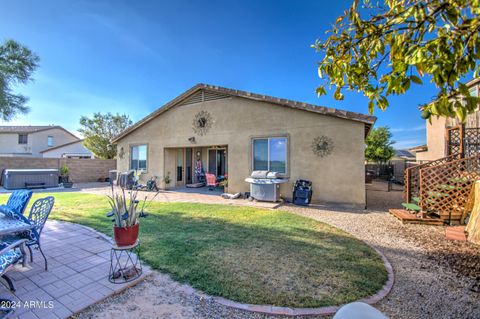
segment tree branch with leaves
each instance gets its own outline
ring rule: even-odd
[[[373,129],[367,137],[366,141],[365,158],[367,161],[377,163],[386,163],[395,155],[395,151],[392,145],[396,142],[391,140],[392,135],[388,127],[379,127]]]
[[[111,140],[117,135],[133,124],[128,115],[118,113],[114,115],[110,112],[105,114],[98,113],[94,113],[92,118],[82,116],[80,120],[80,124],[82,127],[78,130],[84,137],[84,146],[90,150],[97,158],[108,159],[112,159],[116,157],[117,151],[116,145],[111,145]]]
[[[18,114],[24,114],[28,112],[30,108],[25,104],[29,101],[26,96],[13,93],[13,86],[20,84],[25,84],[32,80],[32,74],[37,69],[39,61],[39,57],[26,47],[13,40],[6,40],[0,47],[0,118],[6,121],[12,120]]]
[[[359,7],[359,1],[355,0],[350,8],[337,18],[325,41],[317,40],[313,47],[324,56],[318,66],[319,77],[324,80],[316,90],[318,95],[325,95],[327,87],[335,87],[334,98],[341,101],[344,97],[344,90],[358,91],[367,97],[369,113],[373,113],[376,107],[384,111],[389,105],[388,96],[406,94],[412,84],[421,85],[428,78],[439,89],[432,101],[420,106],[424,118],[429,118],[433,115],[458,118],[463,122],[468,114],[474,112],[480,101],[478,97],[471,95],[467,86],[460,80],[473,72],[474,77],[479,76],[480,40],[479,36],[480,28],[480,0],[385,0],[383,5],[374,5],[367,0]]]

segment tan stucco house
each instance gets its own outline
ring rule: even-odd
[[[62,127],[60,126],[50,125],[48,126],[0,126],[0,156],[44,157],[42,151],[69,143],[81,140],[76,136]]]
[[[460,125],[459,121],[455,118],[433,117],[430,121],[426,119],[426,145],[423,145],[412,148],[409,150],[415,153],[417,162],[422,163],[438,159],[447,156],[446,137],[448,129]],[[465,123],[465,128],[480,128],[480,110],[477,109],[477,111],[467,116]],[[480,86],[480,77],[470,81],[466,84],[469,89],[472,96],[479,96]]]
[[[237,90],[203,84],[198,84],[150,114],[113,139],[118,148],[117,167],[120,171],[139,169],[144,171],[143,180],[155,174],[165,188],[164,177],[169,176],[171,180],[169,187],[183,187],[187,184],[195,183],[195,165],[201,164],[204,171],[217,175],[228,175],[228,191],[232,193],[249,191],[249,184],[243,180],[254,170],[278,171],[282,177],[289,178],[289,183],[281,184],[280,193],[285,198],[291,198],[292,186],[297,179],[307,179],[313,181],[313,201],[338,203],[359,206],[365,206],[364,140],[377,118],[372,116],[329,108]]]

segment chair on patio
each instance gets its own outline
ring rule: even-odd
[[[13,214],[23,215],[24,212],[32,195],[32,190],[14,190],[5,205],[0,205],[0,212],[14,217]]]
[[[206,173],[205,172],[206,180],[206,184],[209,188],[209,190],[214,190],[219,184],[215,175],[214,174]]]
[[[33,260],[33,255],[32,246],[38,249],[42,255],[45,261],[45,270],[48,270],[48,266],[46,257],[41,249],[40,238],[41,233],[46,222],[53,207],[54,203],[54,197],[50,196],[48,197],[39,199],[35,201],[31,208],[28,220],[29,223],[34,226],[31,230],[22,233],[18,235],[12,236],[6,236],[2,238],[2,242],[11,243],[22,239],[26,239],[26,245],[29,250],[31,263]]]
[[[19,239],[10,243],[0,242],[0,274],[3,279],[7,282],[9,289],[14,293],[15,289],[12,281],[6,274],[7,271],[18,262],[21,260],[24,267],[25,265],[25,254],[24,247],[27,240],[25,239]]]

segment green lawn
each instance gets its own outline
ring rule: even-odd
[[[374,293],[379,290],[387,279],[387,274],[380,257],[370,247],[346,233],[331,226],[286,212],[245,207],[184,203],[152,203],[148,210],[150,215],[141,221],[142,259],[154,268],[171,274],[174,279],[185,282],[207,293],[246,303],[299,307],[313,307],[333,305],[350,302]],[[106,198],[102,196],[76,193],[55,193],[56,204],[51,218],[75,222],[92,227],[111,236],[112,224],[105,214],[108,210]],[[7,196],[1,195],[0,202],[4,202]],[[35,194],[35,198],[47,194]]]

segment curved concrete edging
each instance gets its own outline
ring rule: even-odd
[[[337,306],[329,306],[313,308],[306,308],[284,307],[269,305],[264,305],[248,304],[237,302],[221,297],[214,297],[200,291],[187,284],[181,284],[181,286],[177,288],[188,294],[194,294],[201,298],[208,298],[221,305],[236,309],[252,312],[254,312],[271,315],[296,316],[330,315],[336,313],[344,304]],[[392,266],[384,254],[375,247],[365,241],[361,240],[363,242],[375,251],[381,258],[387,272],[388,277],[386,282],[379,291],[374,294],[355,301],[362,302],[372,305],[376,303],[388,295],[392,288],[394,283],[394,274]],[[74,223],[75,224],[94,232],[108,241],[112,243],[112,239],[108,236],[90,227]]]

